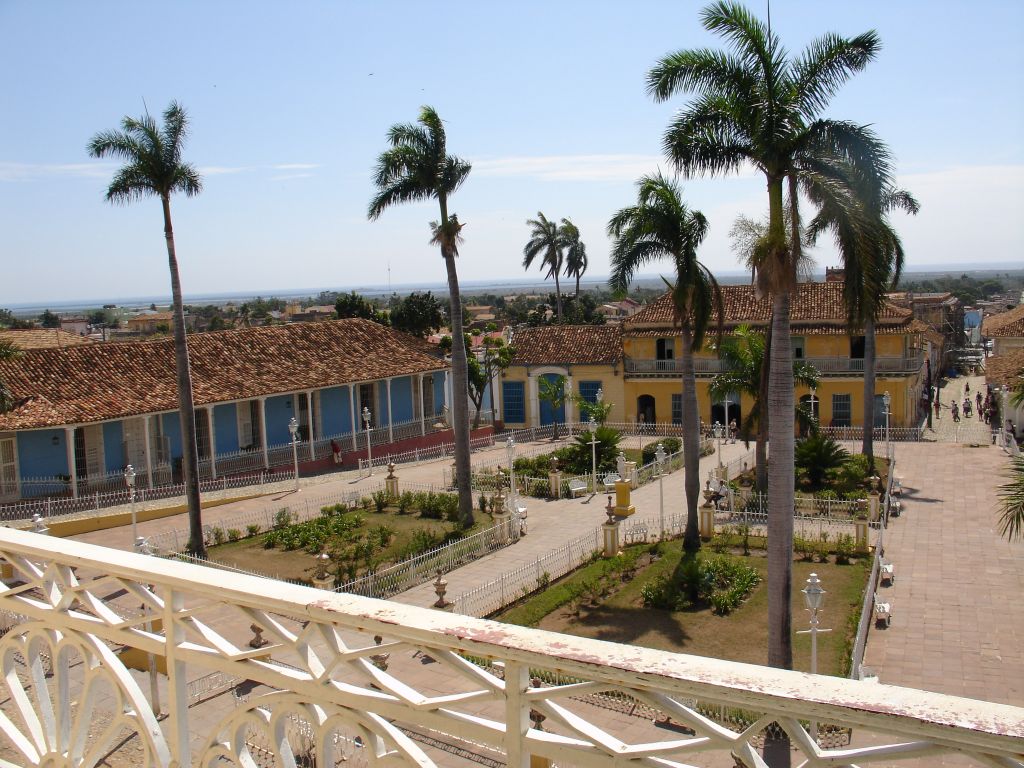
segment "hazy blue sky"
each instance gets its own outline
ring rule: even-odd
[[[4,93],[0,124],[0,303],[169,293],[160,209],[156,199],[116,208],[102,199],[115,163],[89,159],[84,148],[92,133],[116,127],[125,114],[158,113],[174,98],[187,107],[193,128],[185,157],[203,171],[205,190],[197,199],[175,198],[172,206],[185,293],[349,286],[386,282],[389,263],[393,283],[444,281],[440,256],[427,242],[436,203],[394,209],[372,224],[366,220],[371,171],[390,124],[414,120],[421,104],[432,104],[446,121],[450,150],[473,163],[473,173],[451,203],[467,227],[458,270],[464,280],[520,278],[526,219],[541,211],[551,218],[570,217],[580,226],[595,275],[608,273],[606,223],[613,211],[633,201],[636,177],[668,165],[660,155],[661,132],[685,98],[657,105],[644,95],[644,75],[659,56],[680,48],[722,45],[699,26],[699,2],[224,2],[41,2],[0,0],[0,64]],[[918,195],[924,209],[916,219],[897,218],[911,265],[1024,264],[1024,46],[1024,2],[871,0],[825,2],[776,0],[772,5],[772,25],[793,53],[826,30],[851,36],[874,27],[883,41],[882,54],[835,98],[828,115],[870,123],[895,151],[901,184]],[[750,172],[739,178],[685,181],[687,201],[707,214],[712,229],[700,256],[714,270],[737,270],[727,234],[736,215],[760,216],[765,207],[764,179]],[[819,267],[836,262],[829,249],[818,249]],[[763,15],[765,1],[749,4]]]

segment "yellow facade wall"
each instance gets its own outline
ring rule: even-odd
[[[604,365],[572,365],[561,370],[562,375],[567,370],[572,379],[573,393],[580,394],[580,382],[599,382],[603,392],[604,402],[613,404],[608,420],[613,422],[625,420],[623,389],[624,379],[621,365],[602,364]],[[559,373],[555,366],[511,366],[503,373],[502,382],[522,382],[524,386],[525,400],[525,423],[505,422],[507,427],[521,427],[539,424],[539,401],[532,397],[530,378],[531,373],[538,377],[544,373]],[[578,407],[572,406],[573,421],[578,420]]]

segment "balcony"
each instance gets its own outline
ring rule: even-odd
[[[466,759],[525,768],[532,763],[589,766],[765,765],[758,755],[767,729],[782,727],[795,749],[817,765],[919,759],[918,765],[934,765],[942,755],[959,755],[972,765],[1024,766],[1024,709],[916,690],[807,674],[571,637],[428,609],[305,587],[1,528],[0,553],[7,563],[0,598],[5,692],[0,692],[0,765],[38,766],[116,764],[144,766],[271,765],[464,765]],[[805,728],[819,722],[822,745],[813,743]]]
[[[624,364],[625,375],[632,377],[649,378],[675,378],[681,376],[681,359],[669,360],[637,359],[626,357]],[[864,373],[864,359],[853,359],[846,357],[809,357],[801,360],[813,366],[824,376],[849,376]],[[903,357],[877,357],[875,369],[877,374],[907,374],[919,371],[924,363],[924,355],[918,355]],[[725,361],[715,358],[705,358],[699,357],[694,359],[694,368],[697,376],[713,376],[726,370]]]

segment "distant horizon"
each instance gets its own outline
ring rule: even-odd
[[[431,291],[447,299],[447,282],[440,281],[432,283],[418,282],[311,288],[293,288],[183,294],[184,304],[217,305],[260,298],[267,299],[312,298],[323,292],[349,293],[353,292],[370,297],[383,297],[393,293],[403,295],[413,292]],[[141,296],[104,297],[75,299],[46,302],[25,302],[0,305],[18,316],[26,317],[41,313],[48,309],[58,314],[98,308],[111,304],[123,308],[147,307],[152,304],[170,305],[171,297],[167,295],[147,295]],[[499,293],[504,292],[521,293],[532,288],[542,292],[554,291],[554,281],[525,276],[520,278],[495,278],[491,280],[460,280],[462,294]],[[947,265],[924,265],[904,270],[903,275],[945,276],[961,274],[972,276],[987,274],[1024,274],[1024,269],[1015,263],[983,262],[970,268],[954,267]],[[716,278],[725,283],[735,284],[738,278],[748,278],[749,272],[745,270],[721,270],[716,273]],[[607,274],[581,278],[580,289],[591,290],[607,283]],[[640,286],[661,281],[658,272],[636,276],[632,284]],[[814,269],[811,274],[815,278],[824,278],[825,269]],[[574,281],[563,280],[563,285],[574,285]]]

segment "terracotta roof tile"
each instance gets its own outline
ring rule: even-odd
[[[348,319],[311,324],[295,324],[188,335],[195,404],[201,405],[445,369],[435,350],[419,340],[367,320]],[[18,404],[11,412],[0,415],[0,430],[27,429],[92,422],[178,408],[173,339],[84,345],[71,348],[27,351],[15,360],[0,364],[0,373]]]
[[[989,384],[1013,387],[1024,382],[1024,348],[1011,350],[1003,354],[992,356],[985,361],[985,371],[986,379]]]
[[[837,282],[827,283],[801,283],[791,295],[791,323],[796,333],[847,333],[846,313],[842,297],[842,284]],[[721,286],[726,328],[741,324],[766,325],[770,317],[771,301],[769,296],[758,297],[753,286]],[[646,328],[672,328],[674,308],[668,292],[625,321],[625,334],[632,336]],[[902,325],[910,321],[913,312],[886,301],[877,327],[888,325]]]
[[[619,363],[622,359],[622,339],[621,326],[616,325],[571,325],[525,328],[515,331],[510,342],[516,351],[512,365],[577,364]]]
[[[1005,312],[985,318],[982,328],[982,335],[989,338],[1002,337],[1024,337],[1024,303],[1015,308]]]
[[[0,340],[9,341],[23,350],[62,347],[96,343],[93,339],[56,328],[35,328],[33,329],[0,329]]]

